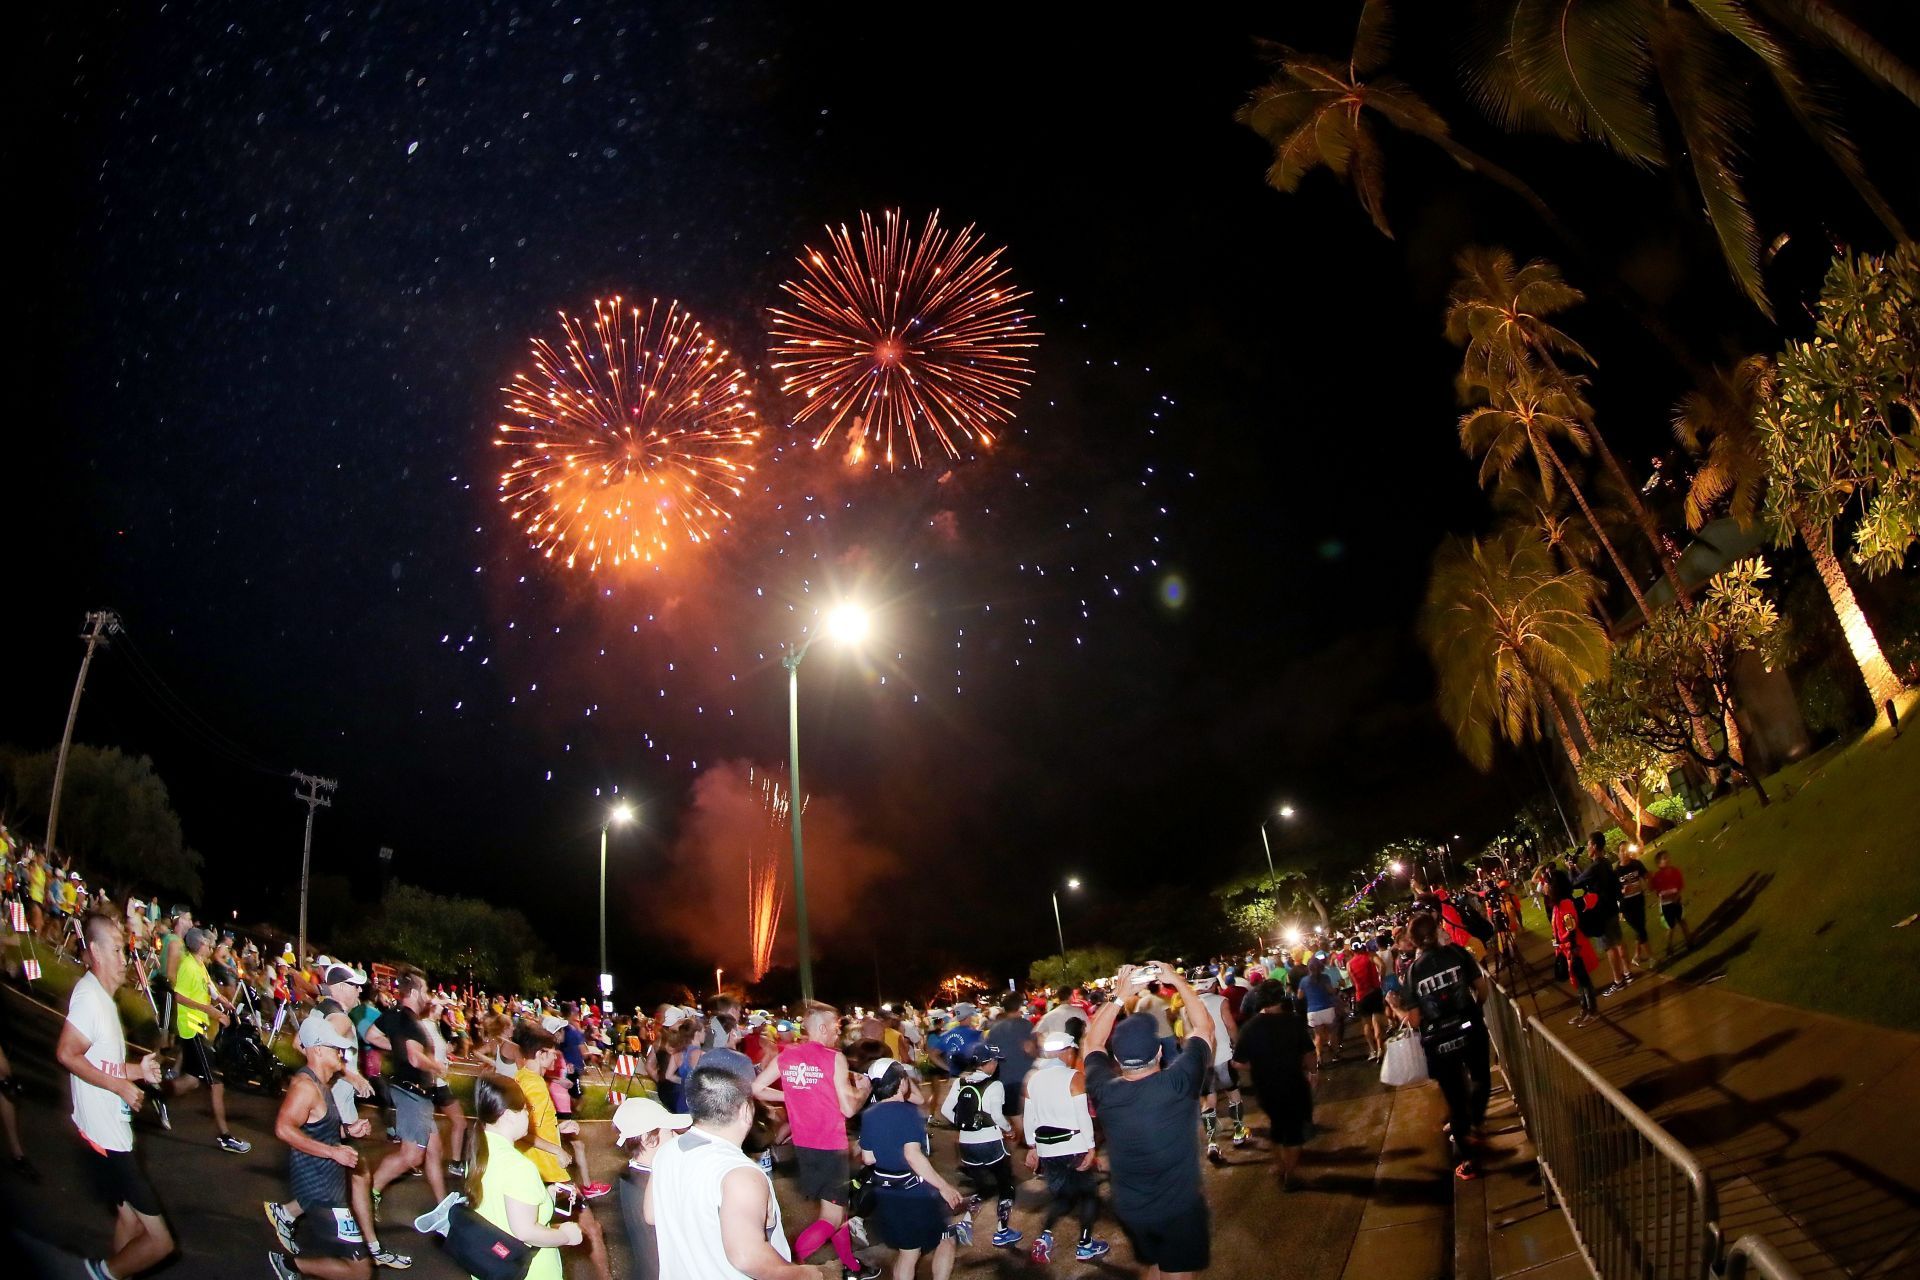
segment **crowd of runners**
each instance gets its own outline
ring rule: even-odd
[[[398,1230],[434,1237],[474,1275],[560,1276],[563,1253],[601,1280],[612,1275],[607,1233],[622,1232],[639,1277],[815,1276],[814,1258],[869,1280],[882,1272],[865,1254],[884,1246],[898,1280],[925,1266],[943,1280],[961,1249],[1019,1250],[1040,1266],[1063,1254],[1095,1262],[1111,1249],[1103,1224],[1122,1232],[1147,1273],[1176,1278],[1206,1270],[1211,1256],[1205,1166],[1256,1140],[1245,1103],[1257,1098],[1279,1189],[1294,1188],[1322,1073],[1340,1066],[1348,1024],[1358,1022],[1368,1064],[1410,1055],[1446,1095],[1456,1176],[1476,1177],[1475,1148],[1491,1085],[1484,971],[1518,963],[1522,891],[1535,894],[1551,927],[1556,975],[1574,988],[1583,1020],[1651,960],[1646,895],[1654,895],[1671,942],[1686,935],[1680,873],[1660,854],[1650,870],[1634,850],[1611,855],[1598,835],[1569,861],[1485,871],[1457,889],[1413,879],[1411,902],[1340,929],[1291,932],[1266,953],[1128,966],[1099,980],[1002,1001],[931,1007],[751,1009],[732,996],[615,1014],[592,1004],[482,992],[403,967],[294,956],[197,925],[189,909],[62,898],[79,876],[0,840],[0,877],[14,931],[52,949],[69,937],[86,970],[72,989],[57,1047],[96,1195],[115,1214],[111,1251],[86,1263],[89,1276],[127,1280],[174,1253],[174,1233],[134,1151],[134,1116],[204,1095],[219,1150],[240,1154],[270,1137],[286,1150],[286,1194],[262,1204],[271,1274],[359,1280],[412,1262],[392,1245]],[[225,1077],[261,1063],[262,1085],[281,1092],[271,1134],[235,1135],[225,1114]],[[597,1170],[572,1112],[590,1090],[606,1089],[618,1155]],[[154,1013],[160,1044],[130,1054],[115,994],[131,987]],[[422,1177],[435,1208],[402,1225],[383,1219],[382,1201],[397,1180]],[[0,1131],[16,1170],[34,1171],[19,1138],[0,1056]],[[1030,1235],[1013,1222],[1018,1189],[1037,1179],[1045,1205]],[[771,1178],[791,1178],[810,1220],[786,1229]],[[936,1162],[933,1127],[953,1130],[954,1164]],[[302,1063],[282,1079],[275,1039],[295,1045]],[[529,1270],[491,1270],[503,1252]]]

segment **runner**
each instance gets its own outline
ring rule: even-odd
[[[538,1026],[524,1023],[515,1030],[514,1040],[521,1059],[514,1080],[525,1100],[527,1118],[526,1153],[550,1188],[567,1185],[566,1197],[576,1200],[575,1219],[587,1248],[589,1264],[600,1280],[610,1280],[610,1266],[604,1236],[590,1203],[571,1184],[568,1167],[573,1158],[564,1143],[580,1136],[577,1121],[560,1122],[546,1081],[559,1058],[557,1039]]]
[[[1631,963],[1641,968],[1650,968],[1652,963],[1646,915],[1646,884],[1648,873],[1644,863],[1632,852],[1626,852],[1619,859],[1617,877],[1621,915],[1634,934],[1634,948]]]
[[[389,1041],[392,1051],[383,1055],[383,1066],[400,1146],[382,1160],[372,1177],[372,1199],[376,1212],[388,1186],[415,1168],[422,1168],[435,1204],[446,1198],[444,1158],[432,1093],[433,1081],[447,1073],[448,1065],[433,1054],[432,1042],[420,1020],[428,1009],[425,980],[417,973],[406,973],[395,980],[400,1003],[380,1014],[374,1025]]]
[[[156,1087],[163,1079],[158,1058],[150,1053],[130,1061],[114,996],[126,976],[125,932],[114,918],[95,913],[83,921],[87,969],[74,986],[55,1050],[56,1061],[71,1075],[72,1120],[92,1154],[85,1158],[93,1191],[116,1215],[111,1255],[85,1263],[88,1280],[127,1280],[155,1267],[172,1255],[175,1245],[158,1198],[133,1154],[132,1117],[146,1098],[134,1079]]]
[[[948,1075],[957,1077],[967,1069],[973,1047],[984,1037],[977,1024],[978,1008],[969,1002],[958,1002],[951,1007],[948,1024],[929,1041],[929,1051],[935,1065]]]
[[[1102,1006],[1086,1035],[1086,1088],[1108,1138],[1114,1212],[1131,1241],[1136,1258],[1165,1280],[1206,1270],[1210,1260],[1210,1217],[1199,1174],[1198,1097],[1212,1064],[1214,1031],[1211,1015],[1176,968],[1159,962],[1140,970],[1128,965],[1115,977],[1116,992],[1145,986],[1134,975],[1156,976],[1180,995],[1193,1022],[1193,1031],[1169,1066],[1161,1067],[1161,1045],[1153,1019],[1134,1014],[1122,1021],[1117,1000]]]
[[[1355,1015],[1360,1022],[1369,1048],[1368,1062],[1378,1062],[1384,1057],[1385,1025],[1385,1004],[1379,968],[1373,957],[1374,943],[1363,940],[1357,944],[1348,966],[1349,975],[1353,985]]]
[[[1093,1262],[1111,1251],[1108,1243],[1092,1235],[1098,1212],[1098,1172],[1094,1133],[1083,1072],[1077,1064],[1077,1044],[1072,1034],[1064,1029],[1047,1033],[1040,1041],[1041,1052],[1027,1078],[1022,1116],[1028,1148],[1026,1164],[1043,1175],[1050,1196],[1042,1230],[1032,1246],[1031,1259],[1040,1265],[1051,1261],[1054,1224],[1070,1213],[1077,1214],[1081,1227],[1075,1258]]]
[[[897,1061],[883,1057],[870,1062],[864,1077],[870,1081],[869,1104],[861,1115],[860,1140],[862,1160],[874,1169],[874,1226],[882,1242],[897,1251],[892,1270],[894,1280],[911,1280],[922,1254],[931,1251],[933,1274],[943,1280],[950,1274],[959,1233],[949,1230],[948,1214],[963,1211],[964,1196],[936,1172],[930,1160],[930,1141],[922,1111],[902,1094],[909,1086],[907,1074]],[[971,1240],[970,1222],[965,1239]]]
[[[1663,849],[1655,853],[1656,868],[1648,881],[1659,899],[1662,919],[1666,929],[1665,958],[1671,958],[1673,951],[1673,937],[1676,929],[1682,934],[1686,948],[1690,950],[1694,944],[1690,929],[1683,916],[1684,875],[1678,868],[1672,865],[1669,854]]]
[[[1319,1065],[1323,1068],[1339,1059],[1339,1045],[1336,1038],[1337,994],[1331,980],[1325,975],[1325,961],[1317,955],[1309,962],[1306,975],[1297,982],[1295,988],[1304,1004],[1307,1023],[1312,1033]]]
[[[791,1129],[801,1198],[818,1202],[820,1215],[794,1241],[793,1256],[804,1262],[829,1241],[844,1270],[865,1280],[877,1280],[881,1268],[861,1261],[854,1253],[846,1221],[851,1177],[846,1119],[859,1113],[866,1096],[866,1078],[856,1084],[844,1055],[836,1046],[839,1016],[834,1007],[816,1002],[808,1007],[802,1025],[805,1041],[783,1047],[772,1063],[763,1068],[753,1083],[753,1096],[765,1103],[784,1106]]]
[[[998,1228],[991,1240],[995,1248],[1017,1245],[1023,1234],[1009,1226],[1016,1191],[1011,1162],[1003,1138],[1014,1131],[1006,1113],[1006,1085],[997,1077],[1002,1061],[1000,1048],[984,1040],[972,1048],[969,1070],[952,1084],[941,1107],[941,1116],[958,1130],[958,1152],[963,1176],[968,1179],[976,1194],[964,1217],[953,1225],[958,1243],[972,1245],[971,1212],[989,1191],[995,1196]]]
[[[619,1183],[619,1205],[635,1267],[635,1280],[658,1280],[660,1269],[656,1228],[644,1211],[653,1169],[661,1145],[692,1124],[692,1116],[669,1114],[657,1101],[647,1098],[626,1098],[611,1118],[616,1145],[628,1158]]]
[[[1234,1062],[1247,1068],[1268,1120],[1270,1139],[1281,1151],[1276,1167],[1281,1191],[1288,1191],[1312,1122],[1312,1089],[1317,1077],[1312,1039],[1296,1014],[1294,1001],[1280,982],[1269,979],[1258,987],[1259,1009],[1242,1029],[1233,1053]]]
[[[367,1280],[374,1267],[349,1199],[348,1172],[359,1165],[358,1153],[344,1139],[342,1121],[330,1088],[344,1066],[343,1050],[355,1047],[353,1039],[335,1030],[325,1018],[304,1021],[297,1038],[307,1063],[291,1077],[276,1117],[275,1134],[288,1148],[288,1177],[292,1198],[306,1208],[295,1230],[294,1251],[269,1250],[269,1265],[280,1280],[306,1275],[328,1280]]]
[[[1213,1067],[1203,1083],[1201,1119],[1206,1139],[1208,1160],[1217,1162],[1222,1159],[1217,1142],[1217,1096],[1224,1089],[1233,1125],[1231,1144],[1237,1148],[1245,1145],[1248,1135],[1243,1116],[1243,1104],[1239,1081],[1232,1066],[1233,1044],[1238,1028],[1238,1021],[1231,1002],[1216,989],[1201,992],[1200,997],[1213,1019],[1215,1030]]]
[[[181,1073],[169,1088],[174,1097],[205,1085],[217,1134],[216,1144],[223,1151],[241,1155],[251,1151],[251,1143],[236,1138],[229,1130],[225,1108],[224,1084],[213,1051],[214,1022],[224,1029],[231,1018],[212,990],[206,963],[213,949],[213,936],[207,929],[189,927],[181,941],[172,981],[176,1034],[182,1056]]]

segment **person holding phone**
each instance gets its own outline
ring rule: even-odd
[[[516,1081],[494,1073],[476,1080],[474,1099],[481,1135],[465,1189],[480,1217],[535,1249],[526,1280],[564,1280],[559,1248],[581,1246],[585,1237],[581,1224],[566,1221],[554,1226],[555,1206],[552,1191],[537,1163],[515,1145],[532,1134],[529,1101]]]
[[[546,1080],[559,1057],[558,1039],[537,1025],[522,1024],[513,1036],[520,1055],[520,1068],[514,1077],[530,1120],[526,1132],[528,1155],[549,1187],[571,1183],[569,1168],[574,1158],[565,1141],[580,1136],[577,1121],[559,1121]],[[588,1251],[588,1261],[599,1280],[612,1280],[605,1239],[590,1204],[582,1200],[573,1211]]]

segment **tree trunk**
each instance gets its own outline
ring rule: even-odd
[[[1902,683],[1884,656],[1870,623],[1861,609],[1844,569],[1833,549],[1830,527],[1822,529],[1803,511],[1795,510],[1794,519],[1797,530],[1812,556],[1815,566],[1872,702],[1876,718],[1887,703],[1903,691]]]
[[[1562,744],[1574,769],[1577,780],[1582,756],[1582,750],[1567,720],[1558,699],[1548,690],[1544,699],[1555,723]],[[1630,822],[1616,800],[1606,789],[1597,785],[1587,785],[1586,789],[1596,802],[1624,831]]]

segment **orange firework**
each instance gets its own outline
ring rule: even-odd
[[[1028,354],[1038,335],[1020,304],[1028,295],[1014,287],[999,260],[1004,249],[981,252],[982,237],[970,226],[956,234],[941,229],[936,211],[919,232],[894,210],[877,221],[863,212],[857,242],[846,226],[827,229],[828,251],[807,249],[799,259],[802,276],[782,284],[793,309],[771,308],[772,367],[783,372],[783,390],[806,397],[793,422],[812,425],[818,449],[845,423],[849,430],[848,461],[862,462],[870,444],[882,450],[887,467],[896,466],[896,437],[902,437],[912,466],[924,465],[922,435],[931,436],[949,458],[961,458],[961,441],[992,447],[996,425],[1012,419],[1012,403],[1027,384]]]
[[[748,906],[752,980],[758,982],[769,968],[784,897],[780,884],[781,854],[777,834],[788,830],[790,805],[788,793],[771,778],[749,768],[748,786],[757,790],[766,825],[754,838],[747,852]]]
[[[745,373],[677,302],[629,308],[618,298],[595,302],[592,323],[559,313],[564,337],[558,347],[541,338],[532,342],[533,371],[516,374],[505,392],[510,421],[500,423],[495,443],[515,454],[500,476],[500,496],[536,550],[571,567],[653,562],[676,542],[706,543],[731,516],[722,503],[740,494],[760,432]]]

